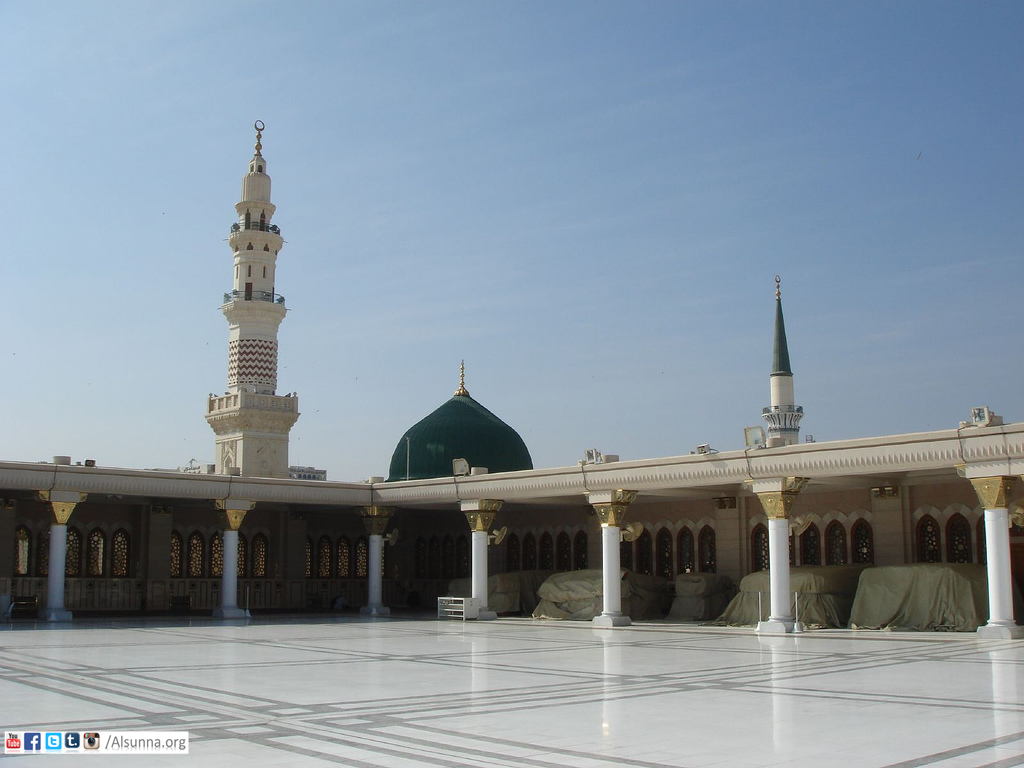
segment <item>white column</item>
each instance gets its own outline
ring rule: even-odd
[[[391,507],[373,505],[361,508],[360,512],[368,538],[368,568],[367,579],[368,585],[367,605],[360,608],[360,614],[371,616],[390,616],[390,608],[383,604],[383,552],[384,542],[383,535],[391,517],[395,510]]]
[[[382,604],[382,596],[383,535],[379,534],[369,534],[368,539],[368,605],[361,609],[361,613],[368,615],[390,615],[390,609]]]
[[[47,603],[42,612],[42,617],[49,621],[68,621],[72,619],[72,613],[64,608],[67,524],[56,524],[51,524],[49,540],[49,552],[47,584]]]
[[[497,618],[497,614],[488,608],[489,594],[488,551],[489,535],[496,516],[504,501],[495,499],[473,499],[460,502],[460,507],[466,517],[471,529],[471,597],[475,606],[479,610],[476,616],[477,620],[492,620]]]
[[[1016,480],[1011,476],[990,476],[969,478],[984,508],[989,609],[989,619],[987,624],[978,628],[978,636],[987,639],[1001,639],[1024,638],[1024,627],[1018,627],[1014,620],[1012,597],[1012,582],[1009,546],[1009,515],[1007,505],[1008,495]]]
[[[769,541],[769,577],[770,583],[769,616],[767,621],[758,621],[756,632],[768,634],[782,634],[794,632],[794,623],[791,606],[789,553],[790,531],[790,514],[799,494],[807,484],[807,479],[799,476],[754,480],[753,489],[759,499],[767,517]]]
[[[247,618],[249,615],[247,611],[238,607],[237,602],[238,530],[224,530],[222,534],[223,544],[223,568],[221,580],[221,606],[213,611],[214,618]]]
[[[768,519],[769,551],[770,604],[769,622],[778,622],[786,626],[785,632],[792,631],[793,619],[791,611],[789,548],[790,523],[788,519]]]
[[[471,532],[472,560],[471,569],[472,585],[471,596],[476,600],[481,611],[486,611],[488,607],[488,581],[489,577],[487,549],[488,543],[488,532],[475,530]]]
[[[603,609],[601,614],[592,620],[595,627],[614,627],[629,626],[631,622],[630,617],[622,613],[621,597],[621,579],[620,556],[621,524],[628,506],[637,496],[637,491],[621,490],[594,492],[588,494],[588,501],[593,507],[602,527],[602,579]]]

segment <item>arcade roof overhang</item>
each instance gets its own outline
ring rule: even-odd
[[[955,481],[960,465],[969,476],[1024,475],[1024,422],[999,426],[967,428],[768,448],[491,474],[374,484],[190,474],[164,471],[58,465],[48,463],[0,462],[0,494],[63,490],[131,499],[197,500],[242,499],[262,504],[323,507],[354,507],[374,504],[410,508],[453,509],[461,499],[498,498],[513,506],[571,506],[586,503],[587,492],[622,488],[640,491],[636,504],[750,494],[748,483],[757,479],[796,476],[811,479],[806,492]]]

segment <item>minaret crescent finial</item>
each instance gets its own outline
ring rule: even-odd
[[[253,126],[257,133],[255,147],[255,153],[257,156],[261,156],[262,144],[261,145],[262,132],[265,128],[265,123],[261,120],[256,120]]]
[[[463,396],[468,397],[469,393],[465,387],[465,364],[463,359],[460,364],[460,379],[459,388],[455,391],[454,396]]]
[[[781,292],[780,288],[781,280],[780,276],[776,273],[775,278],[776,289],[775,296],[778,301],[781,297]]]

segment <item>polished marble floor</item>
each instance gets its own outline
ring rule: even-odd
[[[683,766],[878,766],[962,768],[969,766],[1024,766],[1024,641],[978,641],[973,635],[828,632],[765,638],[742,630],[653,623],[599,631],[586,624],[507,619],[484,623],[394,618],[365,619],[347,615],[328,618],[274,619],[227,625],[208,620],[80,621],[62,628],[18,622],[0,625],[0,727],[8,730],[189,731],[189,756],[89,757],[90,764],[236,766],[465,767],[593,768]],[[9,757],[10,764],[61,765],[84,757],[36,756]]]

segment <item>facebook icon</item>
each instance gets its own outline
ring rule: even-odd
[[[40,733],[36,732],[28,732],[24,734],[24,749],[27,751],[40,751],[42,748],[42,737]]]
[[[45,734],[45,744],[46,750],[61,750],[63,745],[63,733],[55,732],[49,732]]]

